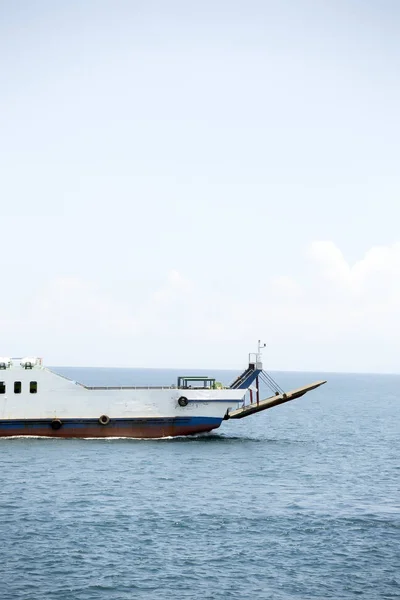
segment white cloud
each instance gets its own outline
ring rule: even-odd
[[[329,280],[335,283],[342,284],[348,284],[351,277],[351,270],[342,253],[338,247],[332,241],[315,241],[310,245],[309,252],[310,258],[322,267],[324,276]]]
[[[306,277],[284,275],[253,283],[246,298],[235,292],[238,284],[217,290],[207,282],[191,280],[175,270],[171,270],[153,293],[143,293],[139,287],[136,291],[137,303],[129,305],[117,290],[106,292],[98,282],[90,282],[75,278],[57,278],[47,283],[24,308],[13,309],[0,323],[4,345],[8,340],[12,348],[22,339],[30,352],[41,351],[55,363],[134,365],[145,366],[202,365],[229,366],[238,364],[238,359],[253,349],[258,337],[266,338],[268,362],[271,368],[347,370],[399,370],[396,357],[400,355],[400,243],[372,248],[357,263],[349,264],[338,247],[331,241],[312,242],[304,259],[304,266],[311,264],[316,267]]]
[[[388,297],[394,293],[398,294],[400,290],[400,242],[389,246],[376,246],[367,251],[364,257],[350,266],[338,247],[331,242],[315,242],[311,244],[309,255],[320,266],[323,277],[339,285],[356,296],[370,293],[379,298]]]
[[[400,364],[397,357],[400,353],[400,244],[373,247],[365,253],[364,257],[353,264],[348,263],[338,247],[332,242],[314,242],[311,246],[308,255],[318,268],[313,277],[303,284],[305,301],[299,308],[295,320],[307,324],[313,335],[317,350],[322,349],[326,356],[326,363],[330,362],[333,369],[344,370],[361,370],[400,371]],[[327,341],[332,345],[331,349],[323,350]],[[287,310],[294,310],[293,306]]]

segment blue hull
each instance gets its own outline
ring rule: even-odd
[[[106,424],[101,424],[98,419],[53,419],[0,420],[0,437],[21,436],[29,436],[90,438],[105,437],[156,438],[189,435],[208,432],[219,427],[222,422],[222,418],[194,417],[186,417],[164,418],[126,419],[112,419]]]

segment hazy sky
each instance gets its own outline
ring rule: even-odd
[[[0,206],[1,232],[0,355],[44,355],[47,364],[241,368],[260,336],[268,345],[263,362],[270,369],[400,372],[400,4],[397,0],[223,0],[219,1],[51,0],[0,0]]]

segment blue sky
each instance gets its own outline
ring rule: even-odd
[[[51,364],[154,366],[240,367],[260,336],[268,343],[266,363],[272,369],[399,371],[400,335],[400,200],[399,152],[400,60],[399,43],[400,5],[393,1],[304,1],[171,2],[95,1],[61,3],[23,0],[12,3],[0,1],[0,184],[1,252],[3,257],[0,331],[3,355],[40,354]]]

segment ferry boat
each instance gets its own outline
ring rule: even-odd
[[[222,386],[213,378],[198,376],[179,376],[176,384],[168,387],[153,386],[141,387],[132,386],[110,387],[88,386],[65,377],[44,366],[42,358],[33,357],[15,358],[0,357],[0,437],[11,436],[38,436],[72,438],[101,438],[106,437],[157,438],[190,435],[209,432],[219,427],[224,420],[241,418],[301,396],[308,391],[326,382],[321,381],[288,393],[276,386],[273,396],[265,400],[259,400],[260,379],[271,386],[272,378],[262,370],[260,342],[258,353],[249,355],[248,366],[230,386]]]

